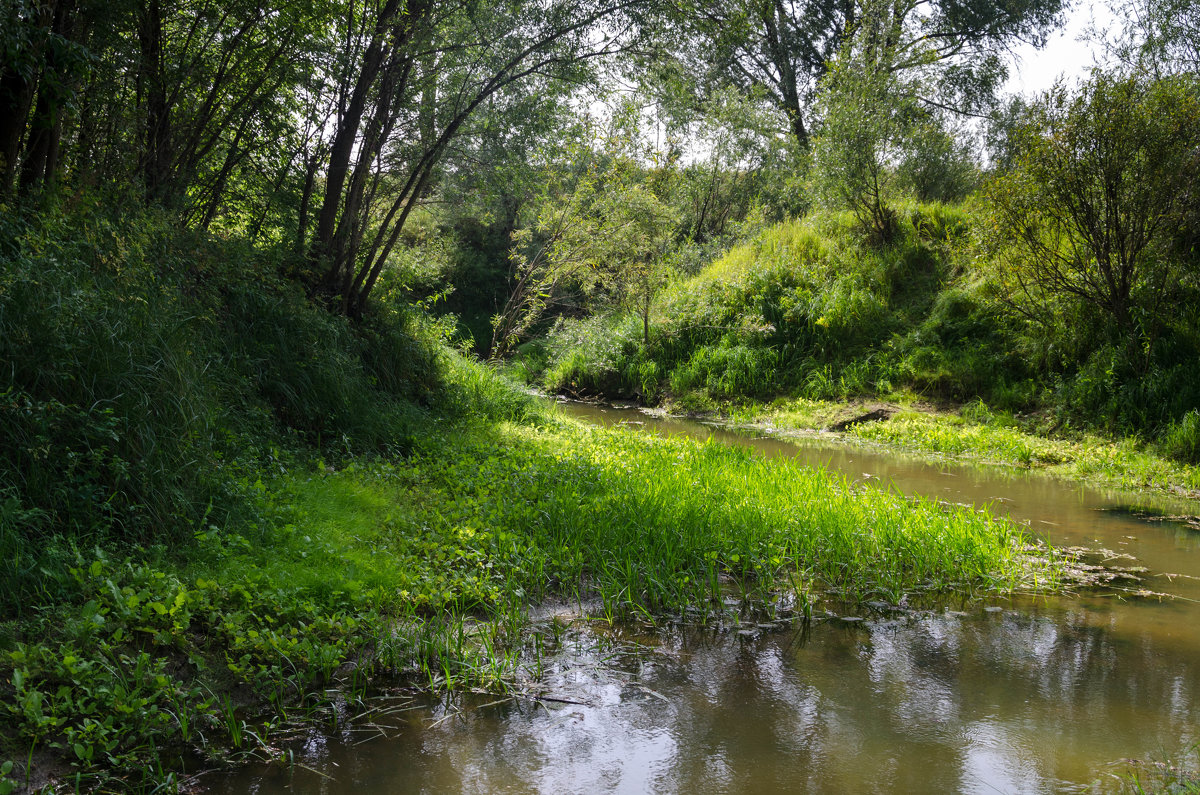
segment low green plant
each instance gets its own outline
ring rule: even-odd
[[[1194,746],[1177,757],[1168,756],[1163,760],[1126,760],[1129,769],[1119,776],[1122,786],[1122,791],[1138,795],[1147,795],[1165,793],[1172,795],[1194,795],[1200,792],[1200,774],[1195,765],[1196,748]]]

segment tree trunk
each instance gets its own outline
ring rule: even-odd
[[[305,179],[301,195],[301,199],[298,212],[297,231],[295,250],[297,254],[303,254],[307,241],[310,205],[315,185],[316,172],[320,161],[319,151],[314,151],[309,158],[306,166]]]
[[[163,15],[160,0],[149,0],[140,11],[138,23],[141,81],[146,90],[143,146],[141,154],[141,169],[147,201],[162,201],[167,195],[172,162],[170,106],[164,71]]]
[[[399,11],[400,0],[389,0],[380,12],[368,47],[344,113],[340,117],[330,150],[323,200],[318,216],[316,235],[309,254],[315,261],[327,258],[332,253],[334,236],[338,221],[343,189],[350,170],[350,160],[363,118],[370,89],[374,86],[385,57],[385,38]]]
[[[0,73],[0,195],[11,191],[20,166],[21,147],[26,134],[30,110],[36,94],[42,70],[37,70],[34,76],[28,77],[6,63]],[[45,30],[50,28],[54,19],[55,1],[47,0],[38,7],[36,20],[30,19],[27,25]],[[32,46],[39,48],[38,35],[29,35]],[[5,21],[20,26],[21,21],[14,15]],[[35,50],[29,60],[36,62],[40,59],[40,52]]]
[[[47,53],[42,80],[40,80],[36,106],[29,122],[29,137],[20,177],[19,193],[28,194],[55,182],[64,111],[69,97],[71,80],[57,48],[51,47]],[[74,0],[65,0],[56,5],[50,29],[50,36],[69,40],[74,14]]]

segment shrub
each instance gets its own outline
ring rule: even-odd
[[[0,614],[15,610],[49,589],[72,587],[60,577],[62,560],[93,546],[179,544],[201,527],[222,527],[254,512],[250,471],[258,471],[259,459],[300,442],[359,449],[406,449],[424,407],[448,400],[442,381],[443,345],[412,314],[384,301],[357,326],[317,308],[276,276],[279,264],[269,254],[176,230],[167,220],[143,211],[122,217],[86,204],[67,216],[48,208],[27,222],[5,215],[0,237],[0,409]]]
[[[705,390],[713,399],[762,396],[769,394],[776,387],[776,372],[778,364],[778,354],[770,348],[756,348],[738,344],[698,348],[689,360],[672,371],[670,375],[670,384],[673,392],[679,393],[700,389]]]
[[[548,360],[543,382],[546,389],[553,392],[569,392],[576,395],[597,394],[631,397],[642,393],[641,370],[626,372],[625,362],[635,357],[642,334],[641,320],[631,315],[613,314],[579,319],[561,318],[547,337]]]
[[[1192,464],[1200,464],[1200,410],[1191,410],[1178,421],[1170,424],[1160,437],[1158,445],[1163,454],[1181,462]]]

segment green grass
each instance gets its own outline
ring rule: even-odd
[[[961,413],[903,410],[884,421],[857,423],[846,430],[851,437],[891,447],[954,458],[1042,471],[1059,477],[1104,483],[1125,488],[1194,492],[1200,489],[1200,468],[1161,456],[1151,447],[1132,439],[1114,441],[1090,434],[1076,434],[1071,438],[1052,438],[1019,428],[1014,420],[993,414],[978,402],[964,407]],[[746,424],[769,423],[777,429],[818,429],[855,414],[846,404],[799,399],[741,407],[731,412],[732,421]]]
[[[1195,795],[1200,792],[1200,772],[1197,768],[1197,749],[1195,745],[1176,756],[1168,756],[1162,760],[1125,760],[1128,769],[1118,777],[1121,783],[1121,791],[1137,795],[1157,795],[1161,793],[1170,793],[1170,795]]]
[[[293,722],[338,719],[328,688],[339,689],[352,707],[368,682],[398,675],[430,687],[505,687],[517,670],[530,608],[547,599],[590,600],[608,620],[650,620],[692,604],[720,610],[730,592],[763,606],[794,598],[800,610],[825,590],[853,598],[899,599],[905,594],[1053,589],[1056,566],[1020,552],[1025,539],[1017,527],[988,515],[855,486],[839,477],[720,445],[593,428],[552,415],[480,366],[458,361],[447,378],[509,419],[429,422],[405,457],[342,457],[339,462],[297,463],[247,490],[258,495],[260,521],[238,532],[202,530],[187,561],[81,553],[74,569],[80,600],[36,611],[37,617],[5,628],[7,650],[0,666],[0,724],[15,777],[24,781],[27,759],[54,758],[56,779],[104,789],[147,788],[169,780],[189,753],[219,761],[269,755],[273,736]]]
[[[542,424],[507,424],[431,437],[402,463],[382,459],[282,481],[277,498],[296,514],[259,561],[247,563],[270,578],[322,591],[335,581],[343,591],[387,593],[386,603],[409,602],[423,609],[505,611],[514,601],[526,604],[554,596],[602,599],[618,615],[651,615],[720,597],[727,582],[766,595],[797,577],[858,597],[885,595],[897,598],[908,590],[1007,590],[1045,585],[1017,550],[1021,542],[1012,525],[979,514],[852,486],[842,479],[785,460],[769,461],[734,448],[599,429],[549,417]]]

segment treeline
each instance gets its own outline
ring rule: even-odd
[[[932,93],[957,96],[961,110],[975,108],[992,95],[1003,73],[998,54],[1013,41],[1044,36],[1062,8],[1058,0],[997,5],[979,2],[860,4],[819,0],[798,4],[657,3],[650,0],[602,0],[582,4],[545,0],[507,4],[501,12],[485,4],[408,2],[287,4],[269,9],[256,4],[177,1],[10,0],[5,3],[0,91],[0,193],[25,199],[66,190],[115,190],[135,193],[148,205],[166,207],[183,226],[291,248],[309,289],[348,315],[359,316],[420,200],[445,191],[444,178],[518,162],[566,160],[561,121],[587,100],[580,86],[612,85],[616,74],[639,82],[675,134],[728,117],[728,97],[736,97],[764,118],[730,120],[741,138],[772,139],[776,128],[789,130],[793,149],[809,150],[815,106],[834,56],[872,38],[878,67],[890,73],[928,76],[929,108],[939,106]],[[749,162],[744,151],[713,159],[714,169],[741,171]],[[510,189],[503,197],[511,207],[524,197]]]
[[[523,96],[559,93],[593,59],[619,52],[634,40],[636,5],[618,2],[509,4],[503,14],[477,2],[293,3],[270,9],[253,3],[30,1],[5,3],[3,76],[0,80],[0,190],[25,198],[63,189],[134,192],[148,205],[168,208],[184,227],[235,235],[253,243],[291,246],[311,292],[348,315],[360,315],[418,200],[430,192],[448,151],[485,103],[499,113],[519,105]]]

